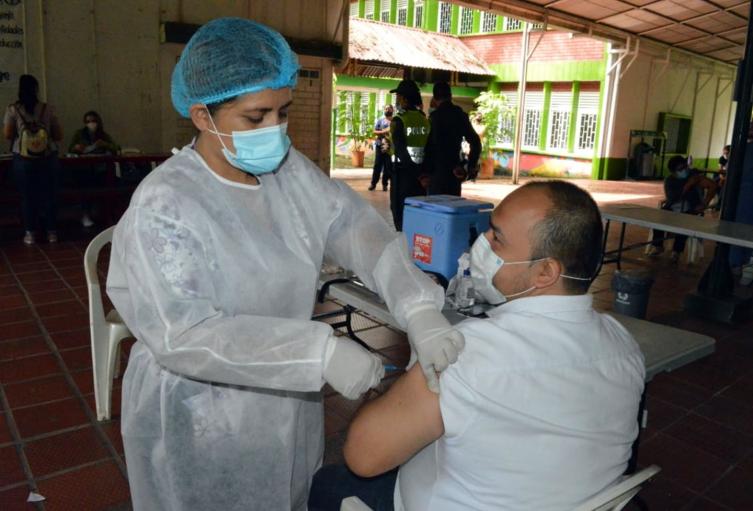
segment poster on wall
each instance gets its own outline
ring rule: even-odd
[[[6,89],[11,88],[15,90],[18,84],[19,76],[24,73],[25,65],[25,45],[23,0],[0,0],[0,88]]]

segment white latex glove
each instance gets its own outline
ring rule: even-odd
[[[378,357],[372,354],[352,340],[345,338],[332,337],[329,339],[326,351],[323,375],[325,380],[338,392],[346,398],[352,400],[358,399],[363,393],[379,384],[385,372],[382,362]]]
[[[426,379],[428,388],[435,393],[439,393],[439,385],[437,373],[443,371],[451,364],[457,361],[458,355],[465,345],[465,340],[463,335],[449,324],[446,318],[432,305],[426,305],[413,310],[406,315],[408,323],[408,338]]]

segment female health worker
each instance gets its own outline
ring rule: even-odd
[[[404,239],[345,184],[331,180],[289,144],[286,121],[298,70],[297,59],[281,35],[266,26],[241,18],[220,18],[198,29],[183,51],[172,77],[172,101],[179,114],[190,118],[200,133],[192,144],[179,151],[141,182],[115,231],[107,287],[109,297],[139,342],[133,346],[123,382],[122,431],[134,508],[138,510],[305,509],[311,478],[321,463],[324,443],[322,389],[325,382],[351,400],[378,384],[383,374],[382,361],[350,340],[336,337],[328,324],[311,320],[320,267],[324,258],[356,272],[366,285],[382,296],[396,320],[407,328],[412,349],[431,386],[437,389],[437,373],[455,361],[465,341],[440,314],[444,294],[409,259]]]

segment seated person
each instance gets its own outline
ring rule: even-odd
[[[504,303],[488,312],[488,319],[468,319],[457,326],[468,341],[457,362],[441,374],[439,395],[430,392],[417,364],[400,377],[384,395],[364,405],[349,428],[344,453],[348,468],[330,464],[316,474],[309,500],[309,511],[339,509],[341,499],[355,494],[373,509],[444,510],[570,510],[618,480],[626,468],[638,430],[637,416],[645,378],[644,357],[632,336],[613,317],[595,312],[588,289],[601,257],[602,224],[597,206],[586,192],[565,181],[532,182],[509,194],[493,212],[490,230],[477,239],[471,252],[475,289],[491,303]]]
[[[89,111],[84,114],[84,127],[75,132],[69,147],[69,152],[76,154],[117,154],[120,149],[111,136],[104,131],[102,120],[98,113],[94,111]]]
[[[120,151],[120,147],[104,129],[100,115],[94,111],[87,111],[83,118],[85,126],[75,132],[69,147],[69,152],[82,155],[99,155],[108,154],[115,155]],[[95,163],[97,164],[82,165],[72,170],[74,184],[78,189],[90,189],[100,187],[104,185],[106,170],[106,163]],[[81,223],[87,229],[95,224],[92,218],[93,206],[91,200],[82,200],[81,206],[83,211]]]
[[[702,215],[716,194],[718,188],[716,183],[688,166],[686,159],[679,155],[671,158],[668,163],[670,174],[664,181],[665,200],[661,209],[693,215]],[[663,253],[664,231],[654,230],[651,247],[649,248],[648,255],[655,256]],[[675,234],[672,251],[672,261],[676,262],[683,251],[687,240],[687,236]]]

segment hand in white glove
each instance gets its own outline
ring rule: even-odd
[[[450,325],[446,318],[432,305],[428,305],[409,312],[407,316],[408,326],[408,337],[426,379],[429,390],[439,394],[439,386],[437,373],[442,371],[457,360],[458,355],[465,345],[465,340],[462,334]]]
[[[379,384],[385,371],[381,360],[350,339],[331,336],[328,342],[323,373],[324,378],[333,388],[347,399],[354,400],[360,397],[363,393]]]

